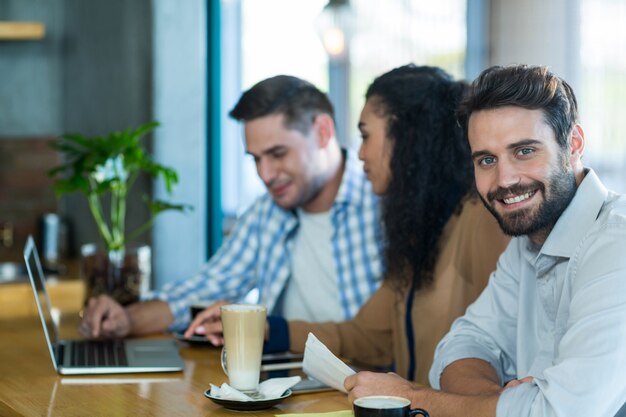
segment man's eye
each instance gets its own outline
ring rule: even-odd
[[[479,165],[484,166],[489,166],[494,164],[496,160],[495,159],[494,157],[484,157],[479,160]]]
[[[518,154],[522,156],[527,156],[532,154],[536,151],[532,148],[522,148],[518,150]]]
[[[361,134],[361,138],[363,142],[366,141],[369,136],[370,135],[365,134]]]

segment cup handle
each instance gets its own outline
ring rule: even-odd
[[[222,347],[220,358],[221,364],[221,366],[227,377],[228,375],[226,359],[226,351],[225,347]]]
[[[429,413],[426,410],[419,408],[415,409],[411,409],[409,412],[409,416],[412,417],[417,416],[415,415],[420,415],[425,417],[429,417]]]

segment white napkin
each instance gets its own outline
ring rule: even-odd
[[[339,359],[321,342],[311,333],[309,333],[306,342],[303,363],[303,371],[309,376],[323,383],[340,391],[347,393],[344,387],[344,379],[356,372]]]
[[[253,399],[247,395],[233,388],[226,383],[222,383],[221,387],[211,384],[210,394],[212,397],[225,399],[229,400],[240,401],[253,401]]]
[[[249,401],[268,400],[278,398],[283,395],[283,393],[301,380],[301,376],[293,376],[295,377],[274,378],[263,381],[259,384],[258,391],[253,398],[232,387],[226,383],[224,383],[219,387],[211,384],[210,394],[212,397],[237,401]]]

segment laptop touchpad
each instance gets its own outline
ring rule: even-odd
[[[166,341],[162,340],[158,341],[135,341],[127,340],[127,353],[130,365],[139,366],[153,366],[156,364],[163,365],[171,363],[173,360],[177,360],[177,347],[173,341]]]

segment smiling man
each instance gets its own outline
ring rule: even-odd
[[[543,244],[552,227],[569,204],[585,174],[581,160],[584,141],[583,131],[578,124],[573,127],[569,144],[564,138],[558,143],[552,129],[544,119],[543,110],[530,110],[512,106],[505,106],[487,111],[476,111],[471,118],[469,136],[475,140],[469,140],[475,150],[472,154],[476,170],[476,184],[483,203],[495,217],[505,233],[514,236],[528,235],[530,239],[539,245]],[[561,151],[569,148],[571,156]]]
[[[268,189],[240,218],[231,234],[201,272],[189,279],[169,284],[143,302],[122,308],[106,295],[89,301],[80,330],[86,336],[118,337],[166,330],[183,330],[190,322],[189,307],[195,303],[231,302],[242,300],[253,288],[259,290],[258,302],[266,305],[270,313],[287,318],[314,321],[341,321],[350,319],[377,289],[382,278],[379,202],[366,178],[355,155],[340,148],[336,138],[332,106],[327,96],[310,83],[295,77],[282,75],[261,81],[244,93],[229,115],[244,123],[246,152],[254,158],[258,174]],[[216,303],[200,315],[200,319],[187,330],[188,335],[205,330],[202,321],[218,323],[220,303]]]
[[[626,358],[626,197],[607,190],[593,171],[583,166],[584,134],[579,124],[576,99],[569,85],[543,67],[513,66],[486,69],[473,84],[460,112],[467,129],[474,165],[476,186],[483,203],[497,219],[502,229],[514,237],[501,257],[487,287],[439,344],[430,373],[430,383],[435,389],[417,389],[397,376],[363,373],[348,378],[345,384],[353,398],[371,394],[392,394],[411,398],[413,406],[427,409],[434,416],[614,416],[626,399],[626,380],[623,376]]]

